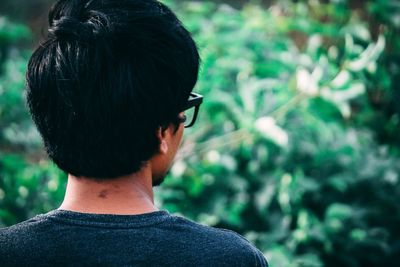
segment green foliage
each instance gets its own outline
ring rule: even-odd
[[[18,49],[31,37],[29,29],[25,26],[11,23],[6,17],[0,17],[0,147],[6,150],[12,150],[30,147],[35,144],[39,144],[39,139],[37,133],[30,120],[26,107],[23,93],[25,81],[25,73],[29,52],[24,50]]]
[[[384,3],[372,2],[353,13],[344,0],[339,4],[304,4],[275,5],[269,9],[262,9],[256,5],[247,5],[240,11],[225,5],[189,2],[175,7],[180,9],[182,19],[194,34],[202,53],[203,67],[196,90],[206,96],[196,128],[186,132],[185,141],[181,154],[159,194],[160,202],[169,210],[181,213],[203,223],[233,229],[245,235],[265,252],[272,266],[368,266],[389,265],[399,258],[397,244],[399,237],[400,206],[396,200],[400,197],[398,148],[391,146],[398,143],[398,115],[394,112],[395,72],[399,65],[393,58],[399,53],[389,48],[397,38],[392,25],[384,24],[376,31],[356,14],[376,14]]]
[[[268,8],[249,3],[239,10],[209,2],[166,1],[193,33],[201,52],[202,66],[199,80],[195,90],[206,95],[197,124],[185,132],[185,141],[177,160],[163,186],[157,189],[157,202],[169,211],[183,214],[199,222],[235,230],[244,235],[263,251],[272,266],[308,267],[317,266],[390,266],[399,261],[400,188],[399,183],[400,166],[398,101],[399,93],[395,85],[399,83],[400,74],[399,6],[396,1],[364,1],[356,6],[353,1],[337,0],[321,4],[317,1],[279,1]],[[38,135],[32,126],[24,102],[23,92],[27,53],[20,49],[20,42],[29,37],[29,30],[0,18],[0,225],[9,225],[57,207],[63,195],[65,176],[43,157]]]
[[[52,163],[44,160],[34,164],[28,163],[19,155],[9,154],[5,155],[1,155],[0,164],[0,226],[11,225],[31,217],[37,214],[44,213],[54,208],[59,204],[63,197],[64,193],[66,178]]]
[[[31,37],[28,28],[22,25],[12,23],[4,17],[0,17],[0,226],[10,225],[21,221],[54,208],[62,200],[65,181],[65,176],[51,163],[45,160],[41,160],[43,152],[39,150],[40,138],[31,121],[26,108],[24,96],[25,73],[29,52],[19,48]]]

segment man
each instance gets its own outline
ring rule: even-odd
[[[36,217],[11,227],[0,230],[0,266],[267,266],[262,254],[244,238],[233,232],[200,225],[183,218],[158,210],[154,205],[152,187],[161,183],[172,162],[181,141],[184,128],[193,125],[202,99],[200,95],[191,92],[196,82],[199,68],[199,55],[195,44],[190,35],[170,9],[155,0],[60,0],[52,8],[49,15],[49,35],[33,54],[28,65],[27,78],[27,101],[34,121],[42,136],[48,156],[63,170],[69,174],[65,198],[59,209]],[[193,116],[188,118],[188,109],[194,109]]]

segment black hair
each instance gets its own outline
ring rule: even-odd
[[[154,0],[60,0],[52,6],[49,15],[49,34],[42,43],[34,52],[28,64],[27,77],[27,102],[33,119],[43,139],[46,151],[59,168],[78,177],[83,176],[103,179],[116,177],[136,172],[159,150],[157,130],[176,121],[177,116],[182,110],[198,78],[199,56],[196,45],[190,34],[171,10],[163,4]]]

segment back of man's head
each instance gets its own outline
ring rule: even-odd
[[[188,32],[168,7],[154,0],[60,0],[52,8],[49,15],[49,35],[33,54],[28,65],[27,78],[27,101],[34,121],[43,138],[48,155],[61,169],[76,176],[103,178],[110,178],[129,174],[137,171],[158,151],[159,143],[157,136],[157,129],[176,122],[178,113],[181,112],[197,80],[199,64],[199,55],[195,44]]]

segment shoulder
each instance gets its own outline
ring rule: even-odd
[[[0,266],[8,267],[15,266],[32,266],[32,262],[38,259],[45,261],[50,254],[51,248],[54,247],[54,242],[48,238],[54,232],[54,228],[46,215],[38,215],[30,219],[6,228],[0,228]],[[40,264],[40,266],[48,266],[45,264]]]
[[[39,215],[27,220],[8,227],[0,228],[0,241],[2,241],[8,238],[14,238],[23,234],[41,225],[45,222],[42,215]]]
[[[187,230],[192,237],[210,239],[208,240],[213,242],[230,244],[233,243],[236,245],[241,245],[246,246],[251,245],[245,238],[233,231],[225,229],[212,227],[197,223],[188,219],[178,216],[173,216],[175,222],[174,227],[180,228],[183,230]]]
[[[30,240],[34,239],[37,235],[41,233],[40,229],[46,227],[46,223],[40,215],[9,227],[0,228],[0,258],[3,254],[10,255],[19,250],[22,249],[29,244]]]
[[[221,266],[268,266],[266,261],[262,253],[244,237],[230,230],[207,226],[200,224],[179,216],[173,216],[174,220],[173,227],[181,233],[183,233],[182,238],[188,248],[192,249],[195,251],[201,250],[202,254],[214,259],[221,262]]]

